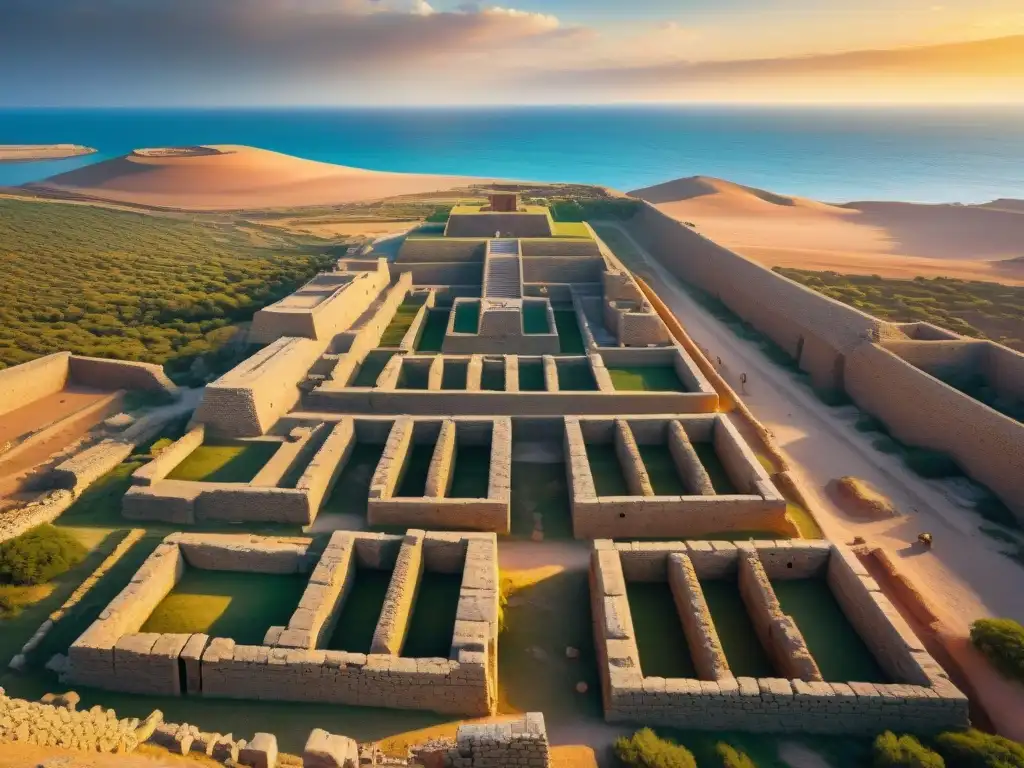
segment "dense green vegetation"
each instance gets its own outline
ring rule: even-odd
[[[697,768],[697,763],[692,753],[685,748],[669,740],[658,737],[651,728],[645,728],[628,737],[619,737],[614,744],[614,752],[620,763],[628,768]]]
[[[24,586],[44,584],[64,573],[84,559],[87,550],[74,536],[49,524],[44,524],[0,544],[0,584],[10,584]]]
[[[674,368],[667,366],[608,366],[607,369],[614,387],[618,391],[647,391],[670,392],[687,392]]]
[[[972,729],[964,732],[949,732],[941,734],[936,738],[936,748],[950,768],[1021,768],[1024,764],[1024,745],[1006,738]]]
[[[922,744],[917,738],[909,734],[899,735],[886,731],[875,739],[873,747],[873,768],[944,768],[945,762],[940,755]]]
[[[874,275],[847,275],[829,271],[822,272],[776,267],[776,272],[828,296],[880,318],[896,322],[928,322],[970,337],[990,339],[1024,352],[1024,287],[942,277],[934,278],[918,277],[912,280],[884,278]]]
[[[0,199],[0,261],[4,276],[4,290],[0,294],[0,369],[63,349],[86,355],[167,364],[168,372],[180,381],[189,381],[189,370],[199,357],[207,370],[216,373],[245,351],[228,346],[238,323],[248,321],[256,310],[286,295],[334,259],[324,241],[304,240],[258,226],[244,226],[210,217],[190,219],[144,214],[83,205]]]
[[[632,217],[641,205],[639,201],[626,198],[565,198],[561,199],[551,199],[548,203],[553,219],[557,222],[581,222],[591,220],[626,220]]]
[[[1024,626],[1012,619],[979,619],[972,624],[970,632],[971,641],[988,659],[995,666],[1007,676],[1024,683]]]
[[[252,442],[251,443],[222,445],[214,444],[200,445],[168,474],[168,479],[228,483],[246,483],[251,481],[281,446],[277,442]]]

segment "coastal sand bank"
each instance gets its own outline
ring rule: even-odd
[[[42,145],[28,144],[8,145],[0,144],[0,163],[14,163],[61,159],[92,154],[96,152],[94,148],[71,144],[56,144]]]

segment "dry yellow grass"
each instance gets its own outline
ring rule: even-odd
[[[892,503],[888,498],[871,487],[867,482],[853,476],[845,476],[834,481],[830,486],[830,490],[837,503],[846,511],[853,515],[878,519],[892,517],[897,515],[897,511]]]

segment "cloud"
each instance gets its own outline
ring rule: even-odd
[[[199,85],[244,86],[252,90],[262,77],[264,86],[301,85],[304,78],[344,85],[347,76],[383,75],[404,71],[416,75],[419,66],[449,66],[461,57],[547,43],[571,33],[555,16],[496,6],[474,6],[453,12],[436,11],[427,0],[0,0],[0,69],[20,72],[39,89],[72,95],[83,90],[138,88],[140,84],[178,90]],[[0,80],[0,101],[13,101],[10,89],[27,87],[12,77]]]
[[[1024,76],[1024,35],[985,40],[916,47],[762,59],[697,62],[678,60],[644,66],[616,66],[567,69],[534,76],[553,85],[607,89],[643,88],[654,89],[661,93],[680,93],[697,86],[753,84],[780,81],[801,82],[850,78],[873,78],[881,86],[925,80],[937,81],[956,79],[1020,81]]]

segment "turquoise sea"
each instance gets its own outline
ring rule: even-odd
[[[0,110],[0,143],[75,143],[96,147],[100,153],[89,157],[41,163],[0,164],[0,186],[25,183],[144,147],[212,143],[246,144],[317,160],[380,170],[460,174],[520,179],[595,183],[628,190],[687,175],[711,175],[773,191],[837,202],[869,199],[932,202],[983,202],[1001,197],[1024,198],[1024,106],[933,108],[798,108],[786,107],[621,106],[560,108],[554,107],[413,109],[261,110],[122,109],[84,110]]]

